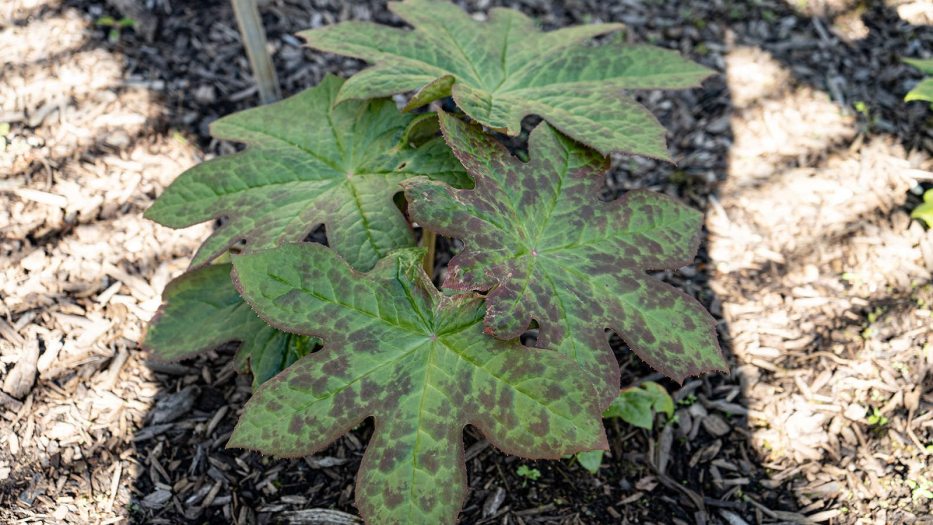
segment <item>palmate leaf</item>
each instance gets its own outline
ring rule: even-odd
[[[444,297],[432,284],[419,265],[423,250],[401,250],[388,256],[366,275],[355,272],[331,250],[315,244],[292,245],[234,258],[235,276],[243,296],[265,320],[282,329],[324,339],[323,349],[304,358],[259,388],[247,405],[227,446],[248,448],[278,456],[296,457],[315,453],[371,415],[375,418],[375,428],[357,477],[356,503],[370,524],[453,524],[466,491],[462,429],[467,423],[476,427],[497,447],[508,453],[533,458],[556,458],[583,450],[606,448],[606,439],[589,380],[570,359],[555,351],[526,348],[516,340],[504,341],[483,334],[483,298],[472,294]]]
[[[388,3],[391,10],[415,28],[406,30],[365,22],[347,22],[301,33],[310,47],[366,60],[376,64],[346,81],[337,102],[419,90],[409,104],[409,109],[449,95],[467,115],[486,126],[518,136],[522,118],[535,113],[567,135],[606,154],[617,151],[668,159],[663,128],[649,112],[622,89],[676,89],[696,86],[713,72],[680,57],[677,53],[650,46],[614,43],[597,46],[587,45],[588,39],[624,28],[621,24],[592,24],[542,33],[531,19],[512,9],[492,9],[487,22],[478,22],[450,2],[434,0],[409,0]]]
[[[241,341],[235,360],[242,370],[252,370],[254,388],[290,365],[320,343],[318,339],[279,331],[261,320],[240,297],[230,278],[232,264],[214,264],[193,270],[172,281],[163,292],[163,305],[150,323],[142,345],[158,359],[169,361],[185,359],[228,342]]]
[[[675,269],[691,263],[698,246],[702,214],[667,197],[647,191],[633,191],[610,203],[599,200],[603,172],[608,166],[607,159],[567,139],[543,122],[529,137],[529,162],[524,164],[474,124],[468,124],[443,113],[439,117],[446,140],[475,181],[475,190],[459,190],[421,178],[405,182],[411,217],[426,228],[464,241],[465,249],[450,261],[445,287],[458,290],[488,290],[486,324],[489,332],[503,339],[517,338],[536,319],[542,346],[556,348],[575,359],[601,386],[601,397],[607,405],[619,390],[619,370],[604,329],[612,329],[649,365],[678,381],[705,371],[726,369],[714,329],[714,320],[695,299],[645,274],[646,269]]]
[[[184,227],[220,217],[228,218],[199,249],[191,264],[196,267],[208,262],[245,238],[247,251],[262,250],[286,241],[299,242],[320,224],[325,225],[329,244],[355,267],[365,271],[390,250],[414,245],[413,232],[393,200],[400,181],[419,174],[456,185],[468,184],[461,167],[438,136],[413,149],[404,140],[407,127],[422,117],[400,113],[390,99],[332,105],[343,81],[330,75],[317,86],[277,103],[237,113],[215,121],[211,127],[213,137],[249,143],[247,150],[199,164],[180,176],[144,215],[168,227]]]

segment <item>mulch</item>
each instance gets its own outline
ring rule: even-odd
[[[933,235],[908,215],[933,180],[933,129],[929,107],[901,100],[920,77],[900,57],[933,57],[933,10],[926,1],[691,2],[507,1],[551,29],[576,23],[622,21],[629,39],[675,49],[723,73],[696,90],[637,94],[667,127],[676,165],[618,155],[607,179],[607,199],[643,187],[675,196],[707,213],[707,234],[695,265],[654,275],[697,297],[715,316],[732,365],[730,373],[665,384],[677,402],[676,419],[647,431],[607,421],[611,450],[596,476],[571,461],[527,461],[497,452],[474,428],[465,431],[470,492],[460,520],[473,524],[725,523],[930,523],[933,485],[933,313]],[[193,250],[212,225],[174,232],[143,220],[140,214],[177,174],[204,158],[236,151],[237,145],[210,139],[206,129],[214,119],[258,103],[229,3],[224,1],[13,0],[0,7],[0,372],[0,521],[14,523],[358,523],[353,502],[353,479],[372,429],[367,422],[316,456],[283,461],[224,447],[251,388],[231,363],[232,346],[180,364],[152,364],[137,343],[166,283],[183,271]],[[327,73],[351,75],[364,64],[303,49],[295,31],[350,19],[399,24],[381,2],[268,0],[261,7],[283,92],[291,94],[316,83]],[[626,385],[658,378],[613,337]],[[103,16],[132,17],[138,25],[113,37],[97,23]],[[465,5],[478,16],[497,3],[480,0]],[[537,481],[518,475],[521,465],[540,470]],[[444,263],[455,243],[444,242],[438,260]]]

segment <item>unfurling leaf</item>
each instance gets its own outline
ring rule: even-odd
[[[366,60],[376,64],[349,79],[342,89],[338,101],[360,99],[418,90],[409,104],[409,109],[449,95],[465,113],[483,125],[518,136],[523,116],[538,115],[565,134],[606,154],[614,151],[640,154],[667,159],[663,126],[633,98],[621,92],[625,89],[676,89],[696,86],[713,72],[680,57],[677,53],[650,46],[624,44],[619,41],[596,46],[586,43],[594,37],[622,29],[622,24],[592,24],[541,33],[530,18],[515,10],[492,8],[488,21],[478,22],[450,2],[433,0],[410,0],[389,3],[389,9],[414,27],[413,31],[365,22],[347,22],[301,33],[310,47]]]
[[[485,323],[489,332],[505,340],[520,336],[535,319],[539,326],[538,342],[574,358],[599,386],[605,406],[619,393],[619,367],[608,344],[605,328],[613,329],[646,363],[677,381],[710,370],[726,369],[715,332],[715,321],[695,299],[647,275],[645,270],[674,269],[691,263],[698,247],[702,214],[671,199],[648,191],[633,191],[610,203],[599,200],[607,159],[572,142],[543,122],[532,132],[529,141],[529,163],[523,163],[477,126],[442,113],[439,120],[447,141],[475,181],[475,190],[459,190],[421,178],[404,183],[412,218],[429,229],[464,241],[465,249],[450,261],[445,286],[452,289],[488,291]]]
[[[390,250],[415,245],[412,230],[393,200],[401,181],[418,174],[457,185],[469,184],[460,166],[438,136],[414,148],[401,141],[409,124],[419,117],[399,113],[393,101],[384,99],[333,105],[343,81],[330,75],[318,85],[283,101],[227,116],[213,123],[210,130],[216,138],[246,142],[249,146],[245,151],[204,162],[183,173],[146,212],[146,217],[170,227],[184,227],[221,217],[228,219],[199,249],[191,264],[197,268],[215,258],[242,239],[248,251],[262,250],[286,242],[301,242],[316,226],[325,225],[329,244],[357,269],[366,270]]]
[[[354,271],[332,251],[316,244],[292,245],[234,258],[235,278],[244,297],[262,317],[281,329],[324,339],[323,349],[307,356],[259,388],[248,404],[227,446],[248,448],[279,456],[298,457],[315,453],[372,415],[376,427],[360,466],[356,492],[357,506],[370,524],[453,524],[466,493],[462,435],[463,425],[472,424],[504,452],[531,458],[557,458],[575,452],[607,447],[591,384],[572,361],[556,351],[526,348],[515,340],[502,341],[483,334],[483,299],[473,294],[443,297],[420,268],[421,250],[400,250],[383,259],[367,275]]]
[[[254,388],[290,365],[320,343],[317,339],[283,332],[273,328],[259,318],[241,298],[230,279],[232,266],[228,264],[215,264],[196,269],[170,282],[163,293],[163,305],[151,322],[142,345],[158,359],[172,361],[188,358],[198,353],[213,349],[227,342],[241,341],[235,360],[242,370],[252,370]]]

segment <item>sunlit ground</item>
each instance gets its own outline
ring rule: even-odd
[[[67,519],[80,523],[113,523],[125,520],[133,480],[141,474],[131,440],[150,408],[158,386],[136,350],[143,326],[158,306],[161,287],[187,265],[187,255],[204,232],[202,227],[175,233],[157,226],[139,216],[154,194],[197,158],[197,150],[181,140],[155,136],[147,129],[150,120],[165,111],[152,92],[125,81],[121,56],[88,45],[92,23],[68,8],[20,26],[6,25],[41,8],[43,2],[17,0],[0,5],[0,65],[0,115],[3,121],[0,140],[0,360],[9,365],[42,348],[37,366],[44,388],[36,388],[21,405],[5,405],[14,418],[0,421],[0,484],[34,470],[59,466],[58,491],[25,490],[18,498],[50,521]],[[50,381],[76,371],[75,375],[56,388]],[[41,247],[23,251],[28,236]]]
[[[932,365],[929,276],[933,266],[933,235],[901,210],[909,189],[922,180],[930,180],[931,159],[919,153],[909,154],[889,136],[866,137],[856,126],[856,119],[823,93],[807,88],[787,89],[788,71],[761,50],[737,47],[729,51],[727,77],[736,108],[731,124],[735,137],[728,176],[719,194],[719,204],[708,211],[709,248],[716,270],[711,285],[720,298],[749,402],[753,444],[769,461],[776,482],[793,477],[801,504],[822,512],[818,516],[860,523],[898,523],[897,508],[880,508],[874,501],[900,491],[909,503],[914,495],[907,480],[919,484],[930,481],[930,450],[917,436],[933,425],[931,413],[916,413],[925,370]]]

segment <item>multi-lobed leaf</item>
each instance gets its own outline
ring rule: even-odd
[[[144,216],[169,227],[184,227],[222,217],[227,221],[204,242],[191,263],[195,267],[205,264],[245,239],[247,251],[261,250],[286,242],[303,241],[316,226],[325,225],[329,245],[355,267],[365,271],[391,250],[414,245],[413,232],[393,200],[402,180],[418,175],[458,185],[468,184],[461,167],[438,136],[414,148],[407,143],[406,131],[423,117],[399,113],[393,101],[385,99],[333,105],[344,80],[329,75],[317,86],[282,101],[221,118],[210,126],[213,137],[248,143],[245,151],[204,162],[183,173],[161,196]]]
[[[487,291],[486,330],[504,340],[520,336],[535,319],[539,326],[538,342],[573,357],[600,387],[600,396],[606,405],[619,393],[619,367],[608,344],[607,328],[617,332],[635,353],[654,368],[677,381],[705,371],[725,369],[715,332],[715,321],[695,299],[645,274],[646,270],[675,269],[691,263],[698,247],[702,214],[665,196],[647,191],[632,191],[611,203],[599,200],[607,159],[571,141],[543,122],[529,137],[529,162],[522,163],[479,127],[442,113],[439,118],[446,140],[476,183],[473,190],[460,190],[425,179],[414,179],[404,184],[412,218],[429,229],[464,241],[464,250],[450,261],[445,286],[452,289]]]
[[[467,115],[486,126],[518,136],[523,116],[538,115],[567,135],[604,153],[627,152],[668,159],[663,126],[642,106],[622,89],[678,89],[696,86],[713,72],[680,57],[677,53],[651,46],[623,44],[620,40],[595,47],[587,42],[595,37],[624,28],[621,24],[595,24],[541,32],[530,18],[515,10],[495,8],[485,22],[476,21],[456,6],[444,0],[409,0],[388,3],[391,10],[415,29],[407,30],[365,22],[352,21],[300,33],[313,48],[363,59],[376,65],[352,77],[342,88],[337,102],[374,97],[418,90],[407,107],[413,108],[450,95]]]
[[[307,356],[259,388],[247,405],[227,446],[249,448],[278,456],[296,457],[315,453],[372,415],[376,426],[357,477],[356,504],[369,523],[406,525],[454,523],[466,491],[462,429],[467,423],[480,429],[491,442],[507,453],[533,458],[556,458],[583,450],[605,448],[606,440],[590,383],[571,360],[557,352],[524,347],[516,340],[502,341],[483,334],[483,299],[473,294],[443,297],[420,268],[421,250],[404,250],[391,254],[367,274],[357,273],[332,251],[317,244],[292,245],[234,258],[235,276],[244,298],[268,322],[287,331],[323,338],[323,349]]]
[[[289,366],[321,343],[317,339],[279,331],[261,320],[241,298],[230,278],[232,264],[214,264],[193,270],[172,281],[163,292],[163,305],[150,323],[142,345],[157,358],[166,361],[175,361],[191,357],[201,352],[213,349],[225,343],[237,341],[241,343],[235,358],[241,370],[251,369],[255,388]]]

